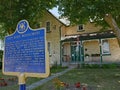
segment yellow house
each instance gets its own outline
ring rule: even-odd
[[[56,64],[61,64],[60,59],[60,52],[61,52],[60,48],[61,34],[61,30],[65,28],[67,26],[52,14],[48,11],[47,11],[43,13],[43,17],[38,20],[39,24],[38,28],[39,27],[42,27],[40,28],[45,27],[46,27],[46,36],[48,48],[50,60],[50,64],[53,64],[51,65]]]
[[[101,63],[116,63],[120,62],[120,48],[119,46],[115,35],[111,29],[106,30],[103,32],[100,31],[101,27],[102,26],[95,26],[95,24],[90,22],[86,23],[88,24],[83,24],[71,26],[68,26],[62,22],[52,14],[48,11],[46,12],[44,12],[43,16],[39,21],[39,26],[42,27],[46,27],[46,32],[48,47],[49,54],[50,60],[50,64],[61,64],[68,63],[75,64],[79,62],[80,63]]]
[[[83,25],[83,24],[72,26],[67,26],[65,30],[63,34],[62,32],[61,39],[62,55],[62,61],[64,62],[68,62],[73,64],[80,63],[94,63],[92,64],[100,63],[98,64],[107,63],[116,63],[120,62],[120,48],[117,41],[116,37],[112,30],[107,30],[103,32],[100,32],[101,27],[99,26],[95,26],[95,24],[90,22],[87,22],[89,23]]]

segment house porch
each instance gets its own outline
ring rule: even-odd
[[[107,59],[111,58],[111,53],[107,53],[111,51],[106,51],[104,50],[103,52],[103,41],[106,42],[110,42],[111,39],[115,39],[115,36],[113,32],[109,30],[110,31],[102,32],[87,33],[76,35],[66,35],[65,39],[63,40],[61,40],[61,47],[62,51],[61,56],[62,64],[71,64],[86,63],[97,64],[110,63],[106,61],[108,60]],[[109,47],[108,45],[107,47]],[[105,53],[107,54],[104,54]],[[112,64],[112,61],[111,62]]]

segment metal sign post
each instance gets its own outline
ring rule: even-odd
[[[79,68],[81,67],[81,59],[79,57],[82,54],[80,53],[80,41],[79,41],[79,37],[77,37],[77,47],[76,47],[76,53],[77,53],[77,61],[78,61],[77,63],[78,63],[78,66],[77,66]],[[80,61],[79,61],[80,60]],[[80,62],[80,63],[79,63]]]
[[[44,78],[49,76],[49,57],[47,49],[46,40],[46,32],[45,28],[38,29],[34,30],[30,28],[28,22],[25,20],[23,20],[18,23],[16,30],[12,35],[5,37],[5,49],[4,53],[3,68],[3,72],[5,75],[9,75],[18,76],[18,78],[20,86],[20,90],[24,90],[26,89],[25,80],[28,77],[39,77]]]
[[[25,79],[26,79],[24,74],[22,73],[21,73],[18,78],[19,84],[19,90],[26,90],[26,88]]]
[[[20,90],[26,90],[26,85],[25,84],[21,84],[20,86]]]

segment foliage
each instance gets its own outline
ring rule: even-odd
[[[99,68],[108,69],[115,69],[119,68],[119,64],[115,64],[114,63],[110,64],[102,64],[102,67],[101,64],[83,64],[83,67],[81,68],[86,69],[95,69]]]
[[[88,22],[88,21],[93,22],[97,25],[99,25],[103,27],[101,30],[103,31],[107,30],[111,28],[112,29],[117,37],[119,45],[120,47],[120,27],[119,29],[120,23],[120,0],[58,0],[59,7],[59,11],[61,15],[61,16],[66,17],[69,19],[72,24],[84,24]],[[109,26],[110,28],[108,28]]]
[[[4,28],[4,24],[2,23],[0,23],[0,38],[2,41],[7,34],[8,34],[6,29]]]
[[[50,69],[51,73],[55,73],[60,72],[68,68],[69,67],[62,67],[59,65],[55,66],[52,66]]]
[[[68,18],[71,22],[71,23],[75,23],[79,24],[87,22],[90,20],[91,20],[97,23],[98,24],[100,24],[104,26],[107,25],[105,21],[104,20],[105,15],[108,14],[112,14],[112,15],[116,20],[116,21],[120,23],[119,20],[120,22],[120,0],[114,0],[116,1],[112,0],[58,0],[59,6],[59,10],[61,15]]]
[[[65,83],[60,80],[61,79],[55,78],[54,77],[53,82],[55,86],[56,90],[61,90],[61,87],[64,87]]]
[[[42,14],[46,9],[50,9],[56,5],[56,0],[48,0],[50,1],[46,0],[2,0],[4,1],[0,1],[0,25],[2,25],[2,26],[9,34],[13,33],[16,27],[18,21],[22,20],[20,19],[25,19],[29,21],[32,27],[36,27],[35,26],[37,23],[37,18],[41,18],[39,17],[43,15]]]
[[[114,69],[118,68],[118,64],[105,64],[101,66],[103,67],[101,68],[110,69]]]

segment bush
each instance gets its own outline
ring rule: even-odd
[[[55,66],[54,66],[50,68],[50,72],[53,73],[57,73],[63,71],[63,70],[69,68],[67,67],[63,67],[59,65]]]
[[[118,67],[118,65],[116,64],[104,64],[103,63],[102,68],[109,69],[114,69]]]
[[[118,68],[119,65],[117,64],[101,64],[103,65],[99,64],[84,64],[82,68],[88,68],[93,69],[98,68],[109,69],[113,69]]]

